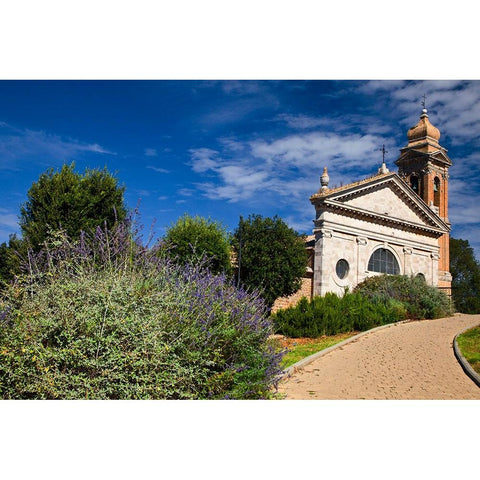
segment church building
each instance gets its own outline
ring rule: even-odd
[[[408,131],[408,145],[402,148],[396,163],[399,173],[389,172],[384,162],[376,175],[361,181],[331,189],[326,167],[321,178],[321,189],[309,198],[315,208],[314,233],[313,280],[312,295],[323,295],[328,292],[343,293],[346,287],[351,289],[371,275],[385,274],[417,275],[424,278],[428,284],[436,286],[450,293],[451,277],[449,269],[448,170],[452,164],[445,149],[439,144],[440,132],[430,122],[425,108],[418,123]]]
[[[274,310],[295,304],[303,296],[311,297],[332,292],[342,295],[347,287],[349,291],[368,277],[381,274],[415,275],[424,278],[427,283],[441,289],[450,295],[452,278],[449,271],[449,239],[450,225],[448,217],[448,170],[452,163],[447,154],[447,150],[439,144],[440,131],[430,123],[427,110],[423,109],[419,122],[407,132],[408,144],[400,150],[400,155],[395,163],[398,167],[398,173],[388,171],[384,162],[376,174],[366,179],[336,188],[329,188],[329,176],[326,167],[320,179],[321,188],[309,198],[315,208],[314,235],[307,238],[307,248],[310,254],[309,266],[301,290],[290,297],[278,299],[274,306]]]

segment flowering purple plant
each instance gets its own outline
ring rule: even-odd
[[[25,262],[25,275],[8,288],[0,305],[15,305],[15,321],[0,337],[0,346],[5,348],[7,361],[0,365],[0,391],[4,398],[268,398],[282,371],[280,366],[281,356],[269,343],[268,338],[273,332],[265,304],[258,294],[237,287],[224,275],[214,275],[206,267],[208,260],[180,266],[168,259],[163,242],[144,246],[134,221],[127,219],[110,230],[105,226],[90,234],[82,233],[77,241],[72,241],[62,232],[54,233],[39,253],[30,252]],[[0,319],[9,318],[8,307],[0,313]],[[23,372],[22,376],[12,374],[13,369]]]

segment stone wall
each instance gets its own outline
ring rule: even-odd
[[[313,279],[310,275],[310,277],[302,279],[302,284],[299,290],[293,294],[287,297],[281,297],[276,300],[272,308],[272,313],[278,310],[283,309],[296,305],[302,297],[306,297],[310,300],[312,295],[313,285]]]

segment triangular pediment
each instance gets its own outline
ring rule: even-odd
[[[394,162],[398,166],[405,163],[419,161],[426,162],[428,161],[436,163],[444,164],[450,166],[452,165],[452,162],[448,156],[445,149],[437,150],[430,152],[425,152],[420,149],[410,148],[405,147],[405,148],[401,150],[401,156]]]
[[[373,177],[364,181],[351,184],[321,195],[311,197],[314,203],[322,204],[331,209],[342,211],[350,216],[357,216],[361,218],[369,218],[370,221],[385,224],[394,224],[403,228],[428,231],[433,234],[441,234],[446,232],[450,229],[431,208],[395,173]]]

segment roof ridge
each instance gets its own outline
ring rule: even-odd
[[[370,181],[377,178],[381,178],[389,176],[392,176],[396,174],[395,172],[388,172],[384,173],[377,173],[365,178],[358,181],[354,182],[338,187],[324,191],[319,191],[311,197],[318,196],[327,196],[333,193],[338,193],[336,192],[342,191],[355,186],[361,185]]]

